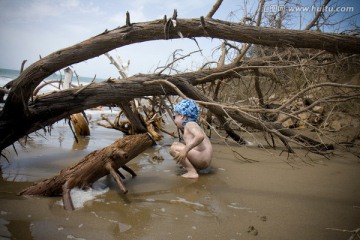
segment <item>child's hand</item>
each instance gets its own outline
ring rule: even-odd
[[[187,155],[187,153],[186,149],[183,149],[183,150],[179,152],[177,156],[175,158],[177,162],[178,163],[183,162],[185,159]]]

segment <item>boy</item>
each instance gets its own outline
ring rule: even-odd
[[[191,100],[182,100],[177,104],[175,105],[174,110],[176,113],[174,117],[174,121],[177,127],[183,130],[183,137],[185,144],[179,142],[175,142],[171,145],[170,149],[170,153],[175,159],[179,163],[187,170],[187,173],[183,174],[182,177],[195,179],[199,177],[197,169],[201,170],[209,167],[211,162],[213,151],[212,146],[210,141],[198,124],[197,121],[199,110],[195,102]]]

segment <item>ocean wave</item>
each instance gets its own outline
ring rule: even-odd
[[[5,77],[0,76],[0,87],[2,87],[10,81],[14,79],[6,77]]]

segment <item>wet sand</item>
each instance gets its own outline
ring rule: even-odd
[[[228,146],[219,140],[213,140],[214,150],[214,157],[211,171],[201,175],[198,180],[183,179],[179,176],[182,172],[168,153],[169,145],[174,139],[166,137],[156,146],[146,151],[130,162],[129,166],[137,172],[138,176],[132,180],[128,174],[125,184],[129,191],[126,196],[120,193],[112,179],[106,177],[100,181],[110,187],[108,191],[85,203],[84,207],[71,212],[65,211],[59,204],[60,198],[30,197],[16,196],[16,193],[33,182],[57,174],[61,169],[74,163],[93,150],[107,146],[122,135],[118,132],[93,125],[91,137],[78,144],[74,143],[66,123],[59,123],[54,126],[51,136],[35,137],[23,148],[17,145],[18,157],[10,147],[7,153],[10,163],[1,160],[3,179],[0,183],[0,239],[271,239],[348,239],[352,234],[339,230],[353,230],[360,227],[360,166],[359,159],[348,153],[338,151],[329,159],[297,150],[298,156],[283,154],[279,155],[281,151],[269,149],[265,150],[257,147],[246,147]],[[240,155],[256,161],[251,163],[245,162]]]

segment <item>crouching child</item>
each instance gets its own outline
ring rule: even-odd
[[[183,135],[184,143],[178,142],[173,143],[170,148],[170,153],[178,163],[182,165],[187,171],[182,177],[187,178],[198,178],[199,176],[197,170],[202,170],[210,167],[213,153],[212,144],[197,122],[199,111],[198,107],[194,101],[185,99],[176,104],[174,108],[175,113],[174,117],[174,121],[177,127],[183,131]]]

